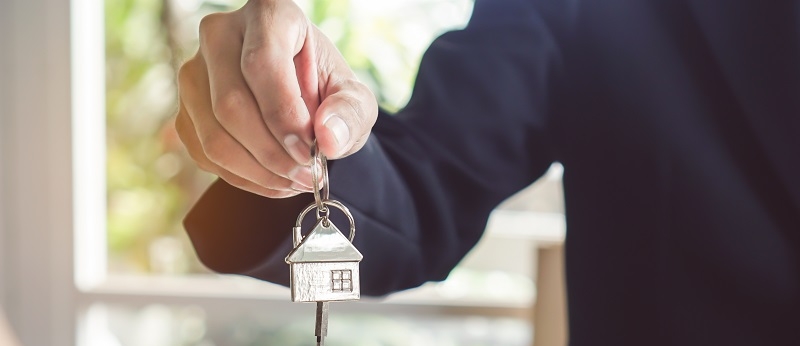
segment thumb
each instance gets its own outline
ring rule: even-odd
[[[323,99],[314,116],[314,130],[318,145],[322,153],[332,159],[342,158],[354,153],[363,147],[376,120],[378,112],[377,102],[371,91],[363,84],[355,80],[349,80],[338,83],[331,94]]]

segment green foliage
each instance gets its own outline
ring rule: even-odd
[[[171,120],[176,108],[175,72],[170,62],[172,57],[162,16],[164,3],[160,0],[115,0],[106,2],[107,133],[108,241],[111,271],[140,272],[179,272],[202,270],[196,262],[188,260],[191,250],[179,223],[190,203],[199,194],[199,188],[212,178],[197,171],[182,152],[173,129]],[[170,239],[177,240],[172,248],[153,246]],[[172,253],[165,257],[163,251]]]

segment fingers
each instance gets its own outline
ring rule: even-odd
[[[264,122],[278,143],[300,163],[307,165],[310,161],[309,148],[313,137],[311,117],[308,109],[315,110],[319,102],[319,96],[313,59],[313,44],[308,44],[308,23],[301,11],[291,2],[253,2],[253,7],[246,9],[246,24],[241,52],[241,70],[245,81],[254,96]]]
[[[266,188],[243,178],[237,176],[224,169],[210,161],[204,154],[202,147],[197,135],[194,125],[186,112],[184,105],[181,102],[180,109],[175,120],[175,127],[181,140],[186,147],[189,154],[200,168],[218,176],[230,184],[244,190],[270,198],[284,198],[293,196],[301,193],[296,191],[283,191]]]
[[[265,169],[275,174],[294,181],[306,189],[312,186],[311,168],[300,164],[309,164],[309,148],[296,136],[287,138],[287,149],[274,137],[262,119],[260,109],[241,72],[240,63],[243,37],[240,29],[229,23],[230,15],[209,15],[203,20],[210,29],[203,36],[199,47],[207,67],[210,86],[211,104],[215,118],[226,132],[233,138]]]
[[[330,86],[331,94],[325,97],[315,116],[314,130],[320,150],[328,157],[333,159],[345,157],[357,151],[363,147],[376,120],[378,112],[377,103],[371,91],[364,85],[353,79],[349,79]]]
[[[357,151],[363,147],[377,118],[378,112],[377,100],[367,86],[359,82],[349,66],[330,40],[319,32],[318,28],[312,28],[317,44],[317,60],[320,88],[320,97],[323,101],[314,114],[314,132],[320,149],[328,158],[335,159],[345,157]]]
[[[214,116],[210,99],[209,82],[204,61],[200,55],[183,65],[179,74],[180,87],[180,97],[197,136],[203,156],[215,165],[234,175],[261,186],[280,191],[292,191],[292,181],[283,177],[276,175],[265,169],[259,163],[242,145],[227,132]],[[221,176],[225,172],[214,172]],[[194,158],[200,163],[203,159]],[[194,157],[202,154],[195,152]],[[233,180],[230,176],[226,180]]]
[[[191,156],[201,168],[218,175],[234,186],[268,197],[284,197],[311,190],[310,145],[315,135],[323,153],[331,159],[349,155],[362,147],[377,116],[377,103],[371,92],[359,82],[333,44],[312,25],[292,1],[252,0],[239,11],[208,16],[201,22],[199,54],[181,67],[179,75],[181,109],[176,118],[176,127]]]

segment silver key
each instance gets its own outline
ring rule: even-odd
[[[317,341],[317,346],[324,346],[324,338],[327,336],[328,320],[329,302],[316,302],[316,310],[315,333]]]
[[[312,147],[312,155],[315,159],[312,167],[315,202],[306,207],[300,214],[293,229],[293,249],[285,259],[290,268],[290,285],[292,302],[316,302],[316,310],[315,333],[318,346],[322,346],[327,335],[329,302],[336,301],[358,300],[360,296],[359,263],[364,258],[352,244],[355,233],[355,224],[352,214],[342,203],[329,199],[326,160],[318,151],[315,143]],[[349,237],[345,237],[329,218],[331,207],[341,210],[348,217],[350,224]],[[316,208],[317,221],[312,230],[304,237],[301,231],[304,216]],[[320,188],[316,181],[317,172],[320,168],[324,186]]]

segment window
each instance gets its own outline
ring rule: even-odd
[[[334,270],[331,272],[332,282],[332,292],[352,292],[352,270]]]

